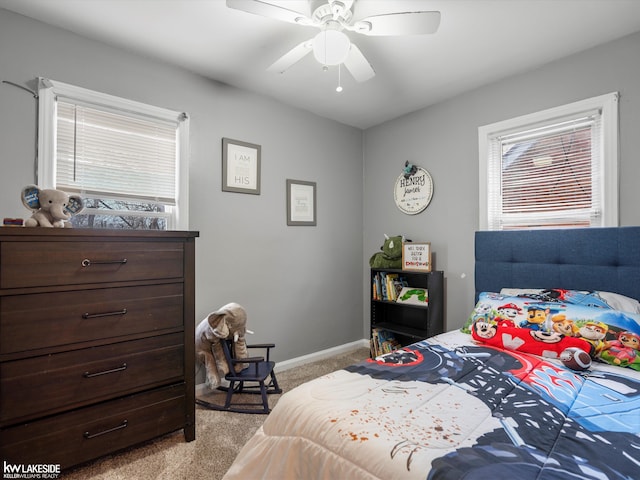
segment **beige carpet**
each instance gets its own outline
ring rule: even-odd
[[[172,433],[150,442],[114,455],[110,455],[63,473],[60,478],[67,480],[84,480],[89,479],[112,480],[189,480],[200,479],[219,480],[229,468],[241,448],[262,424],[267,416],[258,414],[241,414],[208,410],[196,405],[196,441],[185,443],[182,431]],[[355,351],[277,373],[278,381],[285,393],[304,382],[368,358],[369,354],[368,349],[363,348]],[[272,409],[281,395],[269,395],[270,405]]]

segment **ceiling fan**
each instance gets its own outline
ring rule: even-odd
[[[234,9],[299,25],[319,27],[320,31],[316,36],[299,44],[277,60],[267,70],[281,74],[312,51],[317,61],[326,69],[330,66],[344,64],[356,81],[363,82],[375,76],[375,71],[358,47],[350,40],[345,31],[371,36],[390,36],[432,34],[437,31],[440,21],[440,11],[402,11],[359,17],[358,4],[357,0],[308,0],[307,5],[309,12],[303,13],[260,0],[226,0],[227,6]]]

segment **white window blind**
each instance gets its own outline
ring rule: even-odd
[[[597,140],[600,136],[600,112],[594,112],[586,116],[575,119],[565,120],[546,126],[493,138],[491,142],[490,163],[499,162],[493,170],[501,175],[492,175],[491,180],[494,184],[489,189],[489,214],[492,229],[501,229],[544,226],[589,226],[593,223],[598,223],[602,212],[601,189],[591,187],[600,183],[601,151]]]
[[[617,94],[609,94],[573,104],[479,128],[480,162],[480,229],[495,230],[529,228],[563,228],[617,225]]]
[[[85,209],[71,220],[75,226],[88,228],[188,229],[189,118],[187,114],[43,78],[39,78],[39,119],[38,184],[43,188],[56,188],[66,191],[79,193],[85,201]]]
[[[176,205],[177,141],[177,122],[171,123],[116,113],[106,110],[58,99],[57,108],[56,182],[58,188],[67,191],[111,198],[121,198],[153,201],[169,205]]]

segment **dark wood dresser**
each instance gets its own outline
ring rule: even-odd
[[[0,228],[0,449],[2,461],[15,465],[54,464],[63,469],[182,428],[187,442],[195,439],[195,331],[195,232],[176,232],[29,228]]]

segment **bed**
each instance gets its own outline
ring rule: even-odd
[[[491,479],[640,479],[640,360],[623,340],[640,342],[640,315],[636,299],[640,298],[640,226],[595,229],[477,232],[475,236],[476,272],[476,302],[469,298],[470,314],[464,329],[451,331],[311,381],[283,395],[256,435],[245,445],[224,478],[228,480],[241,479]],[[586,350],[595,360],[585,372],[568,368],[562,360],[567,350]],[[482,325],[499,332],[500,345],[478,336]],[[529,351],[528,340],[541,334],[547,343],[542,350]],[[525,313],[529,309],[544,311],[539,323],[537,314]]]

